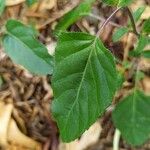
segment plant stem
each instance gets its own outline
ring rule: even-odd
[[[104,21],[96,35],[96,39],[97,38],[99,37],[99,35],[104,28],[110,21],[115,14],[123,8],[121,7],[118,8]],[[131,21],[131,22],[133,29],[133,33],[137,35],[139,38],[140,35],[137,30],[134,18],[131,11],[128,7],[125,7],[125,9],[127,12]],[[100,19],[102,20],[101,17]]]
[[[113,150],[119,150],[119,146],[120,136],[121,134],[119,130],[117,128],[115,131],[113,142]]]
[[[96,35],[96,38],[100,37],[99,36],[99,35],[103,29],[109,22],[115,14],[119,11],[120,11],[121,7],[117,8],[105,21],[104,21]]]
[[[105,20],[106,22],[106,19],[100,16],[98,16],[94,14],[93,15],[92,13],[88,15],[96,19],[104,22]],[[109,24],[113,25],[111,26],[120,27],[124,27],[114,22],[110,21],[109,20]]]
[[[138,85],[138,73],[140,72],[140,68],[139,63],[141,59],[142,58],[137,58],[136,61],[137,61],[136,66],[135,77],[134,90],[135,91],[137,89]]]
[[[131,21],[132,27],[133,27],[133,31],[137,36],[141,36],[140,35],[137,30],[134,18],[131,11],[128,7],[125,7],[125,9],[127,12]]]

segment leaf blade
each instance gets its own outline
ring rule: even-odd
[[[64,17],[60,20],[55,29],[56,32],[60,30],[61,31],[65,31],[70,25],[74,23],[82,17],[87,15],[90,11],[93,3],[95,0],[84,0],[81,4],[72,10],[68,12],[68,13],[64,15]]]
[[[150,50],[144,50],[146,51],[142,51],[141,56],[145,58],[150,58]]]
[[[146,8],[146,6],[143,6],[139,8],[133,13],[133,17],[136,23],[141,17],[141,16],[145,10]]]
[[[112,37],[113,41],[113,42],[117,42],[119,40],[129,31],[128,28],[124,27],[120,28],[118,28],[114,33]]]
[[[33,73],[43,75],[47,74],[51,74],[53,69],[53,60],[52,56],[48,54],[47,50],[39,41],[35,39],[34,35],[36,33],[29,28],[25,26],[21,23],[15,20],[9,20],[6,25],[7,32],[7,36],[6,34],[3,39],[3,43],[5,50],[5,51],[12,60],[18,64],[22,65],[23,66]],[[30,61],[27,60],[29,59]]]
[[[108,5],[112,6],[116,6],[121,7],[128,6],[130,4],[132,4],[130,3],[134,0],[101,0]]]
[[[141,53],[144,49],[149,43],[149,38],[145,36],[143,36],[141,35],[138,40],[137,44],[134,50],[130,52],[130,55],[135,57],[139,57]]]
[[[150,18],[148,19],[144,22],[143,29],[142,29],[144,33],[148,33],[149,35],[150,31]]]
[[[119,7],[123,7],[127,6],[131,4],[133,0],[119,0],[118,5]]]
[[[113,6],[117,6],[118,4],[118,0],[113,1],[115,0],[101,0],[108,5]]]
[[[111,54],[106,49],[100,41],[96,40],[95,42],[95,37],[87,34],[81,33],[64,33],[60,35],[57,48],[56,47],[55,62],[55,67],[53,80],[52,80],[55,99],[53,102],[52,109],[53,115],[57,122],[58,126],[60,130],[60,134],[63,141],[68,142],[73,140],[81,135],[90,125],[96,121],[97,117],[101,115],[109,104],[111,103],[111,99],[116,89],[115,84],[116,86],[116,72],[113,58]],[[95,102],[97,107],[95,109]],[[70,45],[72,47],[70,50]]]
[[[1,16],[5,8],[5,0],[0,0],[0,14]]]
[[[113,113],[113,121],[116,127],[120,130],[123,137],[129,144],[137,146],[143,144],[149,137],[150,129],[148,124],[150,123],[149,116],[150,110],[149,112],[150,102],[150,97],[145,95],[144,94],[143,92],[139,91],[135,91],[135,92],[124,98],[116,107]]]

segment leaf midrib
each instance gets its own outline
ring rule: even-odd
[[[135,117],[136,111],[136,107],[135,109],[136,105],[136,101],[135,98],[137,94],[135,89],[134,88],[133,99],[132,97],[133,102],[132,111],[132,116],[133,120],[132,124],[133,130],[132,131],[133,135],[135,135],[134,125],[136,121]],[[135,136],[133,136],[133,137],[134,137]]]
[[[87,68],[89,60],[90,60],[92,54],[95,49],[94,48],[90,50],[92,51],[90,53],[86,64],[85,67],[81,81],[79,85],[76,98],[70,110],[68,115],[67,116],[66,126],[65,124],[64,128],[62,132],[64,132],[67,128],[66,127],[68,123],[69,118],[72,111],[79,97],[80,89],[81,91],[82,83],[83,83]],[[95,40],[92,45],[89,46],[89,49],[91,47],[92,48],[95,44]]]

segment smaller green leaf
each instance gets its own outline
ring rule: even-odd
[[[129,52],[129,55],[133,57],[140,57],[142,52],[144,51],[144,48],[148,45],[150,40],[149,37],[144,36],[140,36],[139,40],[138,41],[137,45],[135,49]]]
[[[102,0],[104,4],[105,3],[108,5],[113,6],[117,6],[118,4],[118,0]]]
[[[141,55],[141,56],[146,58],[150,58],[150,50],[146,50],[142,52]]]
[[[114,33],[112,38],[113,40],[113,42],[117,42],[119,40],[128,32],[128,28],[124,27],[120,28],[118,28]]]
[[[26,0],[26,2],[28,6],[32,6],[33,4],[37,2],[37,0]]]
[[[128,143],[135,146],[143,144],[145,141],[149,139],[150,131],[150,120],[149,116],[150,112],[150,96],[145,95],[143,92],[139,91],[134,91],[134,92],[126,97],[118,104],[113,112],[112,118],[113,116],[113,121],[117,129],[118,128],[120,130],[121,134],[123,137],[127,142]]]
[[[136,48],[134,49],[134,53],[138,55],[140,54],[149,43],[149,41],[148,37],[144,36],[140,36],[140,37],[137,44]]]
[[[133,17],[135,22],[140,21],[138,20],[142,17],[141,16],[145,10],[146,6],[143,6],[137,9],[137,10],[133,12]],[[131,29],[132,28],[131,21],[129,19],[128,24],[128,25]]]
[[[8,20],[6,24],[6,29],[7,33],[3,38],[3,43],[5,50],[5,51],[8,55],[14,62],[23,66],[31,72],[37,74],[43,75],[52,74],[53,68],[53,57],[50,55],[49,55],[47,50],[45,46],[38,41],[35,37],[35,31],[34,31],[21,23],[15,20]]]
[[[127,6],[131,4],[133,0],[119,0],[118,5],[119,7],[123,7]]]
[[[134,50],[130,51],[129,52],[129,56],[135,57],[139,58],[140,56],[140,52],[138,52]]]
[[[128,6],[130,4],[132,4],[130,3],[134,0],[101,0],[108,5],[112,6],[116,6],[121,7]]]
[[[146,6],[143,6],[139,8],[133,13],[133,16],[136,23],[141,17],[141,16],[145,10]]]
[[[136,76],[135,79],[136,77],[136,81],[138,81],[142,80],[145,76],[145,74],[143,72],[139,71],[138,70],[135,76]]]
[[[5,0],[0,0],[0,16],[2,14],[5,8]]]
[[[143,32],[150,34],[150,18],[148,19],[144,22],[143,28]]]
[[[72,10],[68,12],[68,13],[64,15],[64,17],[60,20],[55,29],[55,32],[60,31],[65,31],[68,27],[74,23],[82,17],[88,15],[89,11],[90,12],[92,5],[95,0],[84,0],[81,4]]]

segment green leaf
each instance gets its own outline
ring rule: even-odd
[[[36,36],[38,35],[37,31],[31,26],[26,26],[20,22],[16,20],[11,19],[7,21],[6,26],[7,31],[9,34],[9,29],[12,33],[13,31],[13,34],[16,34],[17,31],[19,31],[18,35],[19,33],[22,34],[23,34],[35,37]]]
[[[113,41],[113,42],[117,42],[119,40],[128,32],[128,28],[124,27],[120,28],[118,28],[114,33],[112,37]]]
[[[136,75],[135,73],[136,82],[142,80],[145,76],[145,74],[143,72],[139,71],[137,71]]]
[[[128,6],[130,4],[132,4],[130,3],[134,0],[102,0],[103,2],[109,5],[113,6],[117,6],[121,7]]]
[[[121,7],[127,6],[131,4],[133,1],[134,0],[118,0],[118,6]]]
[[[146,6],[143,6],[137,9],[137,10],[133,12],[133,17],[135,22],[140,21],[138,20],[142,17],[141,16],[145,10]],[[128,25],[131,29],[132,27],[132,25],[130,19],[128,22]]]
[[[114,59],[111,53],[105,48],[100,40],[88,34],[82,33],[62,33],[59,37],[58,44],[56,49],[55,60],[55,66],[54,73],[52,81],[52,85],[55,99],[52,104],[52,109],[53,115],[57,123],[60,130],[60,135],[64,142],[69,142],[77,138],[96,121],[97,118],[102,115],[106,108],[111,104],[112,98],[116,89],[117,76],[115,66]]]
[[[140,58],[139,57],[141,56],[141,52],[138,52],[134,50],[130,51],[129,52],[129,56],[134,57]]]
[[[137,44],[136,48],[134,49],[135,53],[136,53],[140,54],[149,43],[150,40],[149,37],[144,36],[140,36],[140,37]]]
[[[136,23],[141,17],[141,16],[145,10],[146,6],[143,6],[139,8],[133,13],[133,16]]]
[[[108,5],[113,6],[117,6],[118,4],[118,0],[101,0]]]
[[[144,95],[144,93],[140,91],[133,91],[135,92],[126,97],[118,104],[113,112],[113,121],[116,127],[120,130],[123,137],[129,144],[136,145],[140,145],[144,143],[149,137],[150,133],[150,96],[149,96]]]
[[[39,42],[35,37],[35,31],[32,30],[21,23],[15,20],[9,20],[6,25],[7,34],[5,35],[3,39],[3,43],[5,50],[5,51],[8,55],[14,62],[23,66],[31,72],[37,74],[44,75],[48,74],[52,74],[53,66],[53,60],[52,56],[49,55],[47,50],[44,45]]]
[[[72,10],[68,12],[68,13],[64,15],[64,17],[60,20],[55,29],[57,33],[58,30],[65,31],[68,27],[74,23],[82,17],[88,15],[88,14],[91,10],[92,5],[95,0],[84,0],[81,4]]]
[[[150,34],[150,18],[148,19],[144,22],[143,28],[143,32]]]
[[[26,0],[26,2],[28,6],[32,6],[33,4],[37,2],[37,0]]]
[[[134,56],[139,56],[144,49],[149,43],[149,41],[148,37],[144,36],[140,36],[140,37],[137,44],[136,48],[132,51],[131,50],[131,55]]]
[[[142,56],[146,58],[150,58],[150,50],[146,50],[142,52],[141,55]]]
[[[2,14],[5,8],[5,0],[0,0],[0,16]]]

